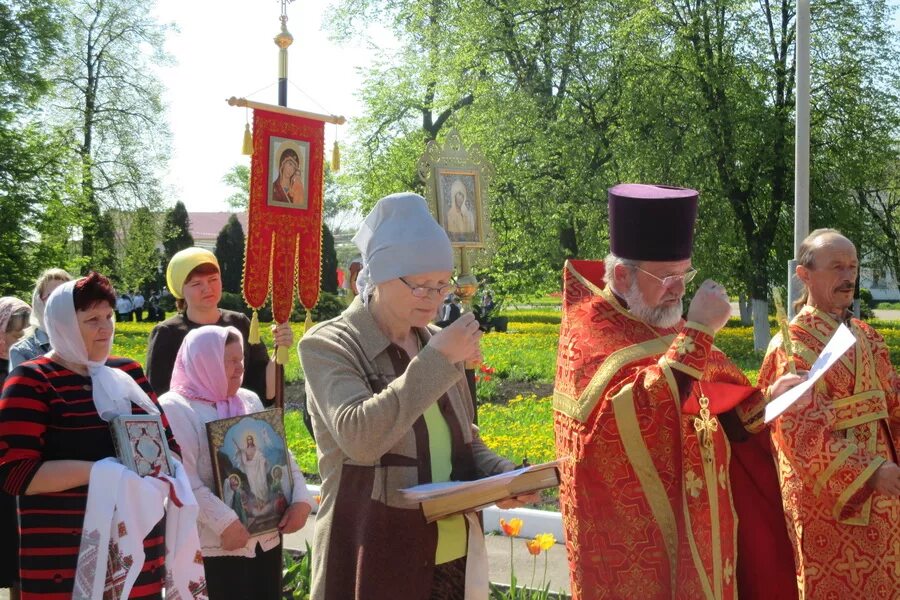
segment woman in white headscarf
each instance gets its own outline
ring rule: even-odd
[[[45,304],[51,293],[60,285],[71,280],[71,276],[63,269],[53,268],[44,271],[37,280],[32,297],[32,309],[29,328],[25,332],[25,336],[9,348],[9,370],[13,369],[20,364],[43,355],[50,351],[51,347],[44,321]]]
[[[455,480],[471,480],[512,469],[514,465],[486,448],[473,424],[473,407],[464,373],[464,361],[481,357],[479,324],[469,312],[441,331],[429,323],[446,294],[452,291],[453,252],[447,235],[430,214],[423,197],[413,194],[396,194],[379,200],[354,238],[364,260],[358,283],[360,295],[339,317],[315,326],[301,341],[299,348],[306,381],[307,399],[318,448],[322,489],[315,533],[312,594],[314,600],[360,598],[422,600],[445,598],[488,599],[487,561],[482,532],[477,518],[454,516],[427,525],[419,506],[405,502],[398,490],[419,484]],[[520,504],[512,499],[506,507]]]
[[[44,321],[53,350],[46,355],[18,366],[11,374],[0,398],[0,490],[19,497],[21,598],[68,597],[73,591],[92,468],[97,461],[117,455],[107,421],[120,414],[160,413],[159,406],[139,364],[131,359],[109,357],[114,332],[113,309],[116,296],[107,278],[93,272],[85,278],[63,284],[48,297]],[[131,591],[130,598],[160,598],[165,572],[164,526],[161,520],[144,540],[145,561]],[[176,453],[178,448],[163,416],[169,447]]]

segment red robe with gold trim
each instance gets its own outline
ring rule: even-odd
[[[783,500],[796,559],[798,581],[802,598],[843,598],[900,599],[900,498],[884,496],[866,485],[870,477],[885,461],[897,461],[897,451],[900,446],[900,379],[891,364],[889,352],[883,338],[868,325],[854,318],[848,326],[858,341],[815,385],[812,404],[801,411],[789,411],[775,421],[772,433],[780,471]],[[791,322],[789,329],[797,369],[808,370],[837,328],[839,323],[827,314],[807,305]],[[785,371],[786,362],[780,334],[773,339],[758,378],[761,385],[767,385]]]
[[[714,347],[710,330],[691,322],[669,329],[653,328],[632,316],[602,284],[603,264],[591,261],[571,261],[566,264],[564,303],[554,401],[557,456],[572,458],[562,464],[560,495],[574,598],[715,599],[737,597],[738,524],[732,498],[731,447],[715,414],[735,410],[740,421],[751,430],[762,430],[763,395],[749,385],[742,372]],[[784,526],[774,466],[765,433],[744,444],[748,458],[737,471],[746,500],[751,508],[747,555],[764,562],[750,564],[768,599],[797,597],[790,548]],[[712,412],[701,411],[701,397]]]

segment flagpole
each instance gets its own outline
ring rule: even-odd
[[[278,105],[287,108],[288,55],[288,48],[293,42],[293,37],[287,29],[286,24],[288,19],[287,14],[287,5],[293,0],[281,0],[281,14],[279,19],[281,24],[281,31],[274,37],[274,42],[279,48],[278,83]],[[284,365],[275,360],[275,374],[276,392],[274,402],[277,408],[284,409]]]
[[[794,316],[793,302],[799,298],[802,292],[802,285],[795,275],[799,246],[809,233],[810,148],[810,0],[797,0],[796,29],[796,75],[795,176],[794,227],[794,259],[788,262],[788,286],[789,292],[788,319]]]
[[[279,19],[281,23],[281,31],[275,36],[274,41],[279,48],[278,90],[278,106],[287,107],[288,55],[288,48],[293,42],[293,37],[287,29],[286,24],[288,19],[287,14],[287,5],[293,0],[281,0],[281,14]]]

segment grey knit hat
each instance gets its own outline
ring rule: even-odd
[[[357,286],[364,302],[372,292],[375,285],[400,277],[435,271],[452,271],[454,264],[453,251],[448,236],[429,212],[425,199],[417,194],[407,192],[389,195],[379,200],[362,224],[353,241],[362,254],[363,267],[357,280]]]

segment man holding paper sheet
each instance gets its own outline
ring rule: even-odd
[[[609,191],[610,251],[605,265],[598,261],[567,261],[564,273],[564,300],[554,400],[557,455],[566,459],[560,467],[560,494],[574,600],[601,598],[681,599],[760,598],[796,598],[794,567],[782,509],[777,477],[766,433],[751,437],[746,443],[730,444],[728,437],[747,438],[750,432],[762,432],[765,398],[712,342],[731,314],[725,288],[707,279],[691,300],[686,322],[682,320],[684,288],[696,273],[690,265],[698,196],[694,190],[646,185],[617,185]],[[803,380],[791,374],[781,379],[774,389],[781,393]]]
[[[790,340],[787,346],[779,333],[772,341],[759,376],[761,386],[790,369],[788,357],[792,355],[796,369],[809,369],[843,323],[857,340],[815,384],[812,403],[799,411],[789,411],[774,420],[772,434],[779,465],[784,506],[795,553],[800,590],[805,598],[897,598],[900,582],[900,468],[896,463],[900,444],[900,382],[883,339],[873,328],[850,315],[859,261],[853,243],[834,229],[822,229],[812,232],[799,247],[797,276],[807,287],[789,329]]]

